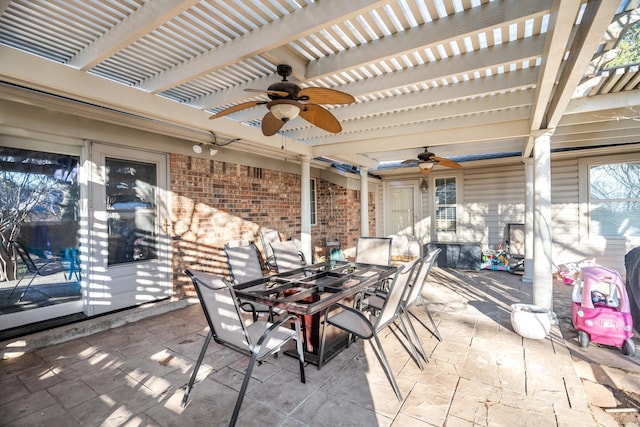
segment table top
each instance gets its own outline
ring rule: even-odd
[[[266,305],[283,309],[291,313],[306,315],[318,313],[336,302],[355,294],[366,288],[374,286],[397,271],[397,267],[353,263],[341,261],[327,261],[234,286],[236,295],[245,300],[258,302]]]

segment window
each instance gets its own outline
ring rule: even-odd
[[[588,204],[589,234],[610,237],[619,237],[640,236],[640,161],[635,162],[626,162],[602,164],[588,164]]]
[[[316,183],[316,179],[310,179],[310,215],[311,225],[317,225],[317,198]]]
[[[456,181],[455,177],[434,178],[435,190],[435,232],[446,232],[455,233],[457,222],[457,206]]]

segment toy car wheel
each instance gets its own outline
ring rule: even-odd
[[[590,339],[589,336],[586,332],[582,331],[578,331],[578,340],[580,347],[585,348],[589,347],[589,343]]]
[[[634,342],[630,337],[623,342],[622,350],[623,354],[627,356],[632,357],[635,355],[636,351],[635,344]]]

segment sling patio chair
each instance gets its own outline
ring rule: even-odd
[[[423,298],[422,292],[434,262],[441,250],[438,248],[419,260],[416,264],[414,277],[411,279],[408,291],[405,293],[405,297],[401,303],[400,312],[405,318],[416,340],[416,349],[420,353],[424,360],[428,362],[428,358],[411,320],[411,316],[436,337],[439,341],[443,340]],[[386,292],[377,291],[369,294],[359,303],[366,309],[378,311],[382,308],[384,301],[387,297]],[[421,304],[427,316],[431,323],[433,330],[423,323],[415,314],[409,310],[418,303]]]
[[[251,281],[263,278],[263,272],[259,257],[259,253],[256,246],[252,241],[235,247],[227,243],[224,248],[234,285],[242,284]],[[286,311],[255,302],[241,300],[241,307],[246,311],[252,311],[254,315],[254,320],[257,320],[257,315],[261,313],[268,314],[270,321],[273,321],[273,316],[282,314]]]
[[[37,276],[47,276],[66,271],[66,267],[57,258],[33,260],[24,245],[17,241],[10,241],[9,244],[25,265],[26,269],[19,278],[7,299],[10,299],[13,294],[19,286],[26,274],[30,273],[33,274],[18,300],[20,302]]]
[[[261,229],[259,232],[263,246],[265,259],[265,267],[270,270],[274,271],[278,270],[275,261],[275,260],[271,246],[272,243],[281,241],[280,236],[277,230],[271,229]]]
[[[403,309],[406,311],[408,320],[410,314],[440,341],[442,341],[442,338],[424,299],[422,293],[434,263],[442,249],[438,248],[425,256],[423,262],[411,289],[403,305]],[[410,311],[410,308],[418,304],[421,304],[434,330],[429,329],[415,314]]]
[[[246,391],[256,362],[260,364],[267,358],[278,353],[284,345],[292,340],[296,341],[297,352],[299,360],[300,378],[302,383],[306,383],[304,368],[304,357],[300,324],[297,316],[290,314],[282,317],[275,323],[259,320],[246,324],[242,316],[237,298],[234,291],[232,284],[220,276],[193,270],[184,271],[191,279],[193,283],[210,329],[202,348],[185,391],[181,406],[186,406],[198,372],[211,339],[221,345],[250,357],[249,363],[235,405],[229,426],[235,426]],[[290,324],[294,324],[295,329],[290,328]]]
[[[318,370],[323,362],[326,332],[328,325],[332,325],[360,338],[371,342],[383,369],[399,401],[402,401],[402,396],[381,344],[379,337],[382,331],[400,319],[399,325],[405,337],[410,337],[402,319],[399,315],[400,306],[416,263],[416,261],[399,267],[389,287],[389,293],[382,306],[380,311],[375,314],[357,309],[337,302],[333,307],[338,307],[343,310],[330,317],[331,307],[325,311]],[[409,342],[408,351],[422,371],[422,365],[412,342]]]
[[[358,237],[356,244],[355,263],[360,264],[366,264],[383,265],[388,266],[391,262],[391,258],[392,238],[386,237]]]
[[[271,247],[273,252],[275,263],[278,273],[294,270],[305,266],[307,261],[294,240],[285,240],[287,241],[272,242]]]
[[[368,264],[388,266],[391,265],[392,241],[394,240],[390,237],[358,237],[356,242],[355,263],[358,264]],[[389,283],[388,279],[380,285],[383,288],[387,288]]]

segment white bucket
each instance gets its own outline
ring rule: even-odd
[[[516,333],[526,338],[533,339],[543,339],[550,333],[551,324],[549,310],[535,305],[527,304],[511,304],[511,322],[512,326]]]

